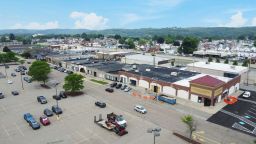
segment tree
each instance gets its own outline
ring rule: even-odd
[[[15,40],[15,36],[12,32],[10,35],[9,33],[9,39],[12,40],[10,41]]]
[[[247,67],[248,67],[249,63],[249,60],[247,59],[246,58],[243,62],[242,66]]]
[[[49,64],[47,62],[43,61],[34,61],[30,67],[29,66],[29,70],[28,74],[32,77],[32,80],[41,81],[45,84],[47,82],[48,78],[48,74],[49,74],[51,70]]]
[[[129,49],[134,49],[135,47],[134,41],[130,38],[128,38],[125,43],[125,44],[129,45]]]
[[[3,52],[11,52],[11,51],[6,45],[3,49]]]
[[[120,40],[119,38],[119,43],[122,44],[126,43],[125,42],[125,38],[121,38]]]
[[[68,92],[74,93],[83,89],[84,88],[83,81],[83,76],[79,74],[71,74],[65,77],[65,84],[63,86],[64,90]]]
[[[235,59],[235,61],[233,61],[233,65],[238,65],[238,63]]]
[[[1,36],[0,42],[7,42],[7,40],[5,36]]]
[[[218,58],[216,58],[216,63],[220,63],[220,59]]]
[[[0,52],[0,63],[16,62],[18,61],[18,59],[14,53],[12,52],[6,52],[8,53],[3,53],[1,54]]]
[[[256,40],[254,40],[254,47],[256,47]]]
[[[211,56],[208,58],[208,62],[212,62],[213,60]]]
[[[114,39],[118,40],[121,39],[121,36],[116,34],[114,37]]]
[[[163,44],[165,40],[164,39],[163,37],[159,37],[156,39],[157,43],[162,44]]]
[[[166,39],[164,39],[166,44],[172,44],[174,42],[174,38],[168,35],[168,36],[164,38]]]
[[[146,44],[147,42],[145,39],[141,38],[140,38],[138,42],[139,45],[141,46]]]
[[[186,39],[185,37],[181,46],[183,48],[181,49],[182,53],[187,54],[193,54],[194,51],[196,51],[199,43],[199,40],[197,38],[193,37],[186,37]]]
[[[20,55],[25,58],[27,58],[25,59],[31,58],[31,54],[28,52],[24,52]]]
[[[186,124],[188,128],[189,132],[189,138],[191,139],[192,138],[192,134],[195,130],[196,132],[196,124],[192,116],[190,115],[186,115],[181,118],[182,122]]]
[[[224,63],[227,64],[229,64],[229,60],[227,59],[225,59]]]
[[[174,41],[173,45],[176,46],[180,46],[180,42],[178,41]]]

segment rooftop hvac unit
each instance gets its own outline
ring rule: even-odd
[[[172,77],[173,76],[177,76],[179,74],[176,72],[171,72]]]
[[[235,69],[235,66],[233,65],[230,66],[231,69]]]
[[[135,72],[139,72],[139,70],[135,70]]]
[[[152,70],[148,69],[146,69],[147,72],[148,70],[148,72]]]
[[[135,65],[133,65],[132,68],[135,69],[138,67]]]

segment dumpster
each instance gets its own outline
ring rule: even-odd
[[[174,105],[175,103],[176,105],[176,98],[163,95],[158,95],[160,96],[157,96],[158,101],[162,101],[166,103]]]

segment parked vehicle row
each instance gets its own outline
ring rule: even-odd
[[[50,67],[61,72],[67,73],[70,74],[74,73],[70,70],[68,70],[60,66],[53,65]]]
[[[126,91],[124,92],[128,92],[132,89],[131,88],[124,84],[119,83],[115,82],[114,82],[110,84],[110,87],[112,88],[116,87],[114,88],[119,89]],[[108,90],[108,92],[109,92],[109,91]]]

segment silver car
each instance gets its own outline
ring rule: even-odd
[[[136,105],[134,108],[134,110],[138,112],[143,114],[147,113],[147,111],[144,107],[140,105]]]

